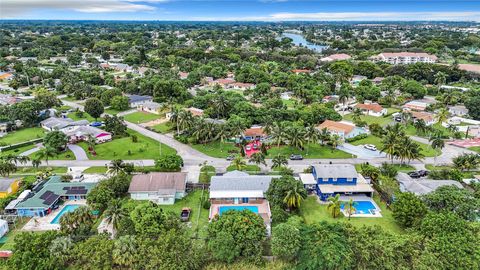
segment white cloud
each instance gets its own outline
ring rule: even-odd
[[[31,11],[43,10],[70,10],[88,13],[102,13],[123,12],[127,12],[150,11],[155,10],[155,7],[150,5],[137,3],[134,2],[163,2],[166,0],[147,0],[143,1],[137,0],[1,0],[0,18],[16,18],[18,15],[27,14]]]
[[[329,12],[307,13],[275,13],[265,16],[235,17],[197,17],[191,19],[205,21],[443,21],[480,21],[480,11],[471,12],[466,12]]]

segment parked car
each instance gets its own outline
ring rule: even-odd
[[[258,149],[258,145],[257,144],[253,144],[253,149],[256,150]]]
[[[226,159],[227,161],[231,161],[236,157],[234,155],[230,155],[229,156],[228,155]]]
[[[188,221],[190,217],[191,209],[189,208],[182,208],[181,214],[180,217],[181,221],[186,222]]]
[[[370,144],[366,144],[365,143],[364,148],[372,151],[376,151],[377,149],[375,145]]]
[[[290,154],[290,160],[303,160],[303,156],[301,155],[292,154],[291,156]]]
[[[418,171],[414,171],[407,173],[411,178],[417,178],[424,177],[428,175],[428,171],[424,170],[420,170]]]
[[[245,147],[246,151],[250,151],[252,149],[251,146],[252,145],[248,145]]]
[[[91,125],[89,126],[95,127],[99,127],[103,125],[101,122],[93,122],[89,124]]]

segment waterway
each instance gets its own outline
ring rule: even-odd
[[[288,32],[286,32],[282,34],[282,37],[287,37],[293,40],[292,43],[297,46],[302,46],[308,48],[317,52],[320,52],[328,47],[328,46],[314,44],[310,42],[307,41],[302,35]]]

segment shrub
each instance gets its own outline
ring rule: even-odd
[[[183,165],[183,160],[179,155],[175,154],[170,154],[161,157],[157,160],[155,162],[155,167],[161,171],[166,172],[171,172],[180,171],[180,170]]]
[[[362,134],[360,134],[354,137],[346,139],[347,142],[352,142],[367,138],[368,136],[368,134],[364,133]]]
[[[136,135],[131,135],[131,140],[133,143],[137,143],[138,141],[138,136]]]

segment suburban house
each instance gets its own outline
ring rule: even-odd
[[[355,75],[351,78],[350,83],[355,86],[359,85],[361,81],[369,79],[368,78],[368,77],[361,75]]]
[[[380,62],[386,62],[393,65],[400,64],[413,64],[418,62],[427,63],[435,63],[437,60],[437,56],[425,53],[403,52],[393,53],[383,52],[371,58],[372,60]]]
[[[480,72],[480,65],[476,64],[458,64],[458,68],[461,70],[463,70],[471,73],[475,73],[479,74]]]
[[[402,108],[417,111],[425,111],[428,106],[433,103],[431,103],[423,100],[415,100],[405,103],[402,107]]]
[[[156,172],[147,174],[134,175],[130,184],[128,191],[132,200],[148,200],[158,204],[174,204],[175,200],[183,198],[186,194],[186,186],[187,172]]]
[[[463,105],[458,105],[454,106],[450,106],[448,109],[448,110],[451,115],[463,117],[468,115],[469,112],[467,108]]]
[[[455,186],[459,188],[463,188],[462,184],[457,181],[453,180],[432,180],[424,179],[420,181],[413,179],[409,177],[403,177],[398,174],[397,179],[399,183],[400,189],[403,192],[411,192],[417,195],[422,195],[427,194],[437,189],[442,186],[447,186],[451,185]]]
[[[247,90],[255,88],[256,85],[252,83],[248,83],[236,82],[231,84],[231,88],[237,90]]]
[[[69,118],[50,117],[40,122],[41,127],[47,130],[47,131],[51,131],[60,130],[68,127],[81,126],[88,126],[90,121],[86,120],[81,120],[75,121]]]
[[[8,72],[0,72],[0,81],[6,80],[8,81],[13,79],[14,77],[14,75],[12,73]]]
[[[7,234],[9,230],[8,222],[6,220],[0,219],[0,238]]]
[[[13,96],[9,94],[0,94],[0,105],[12,105],[16,103],[18,103],[22,101],[22,99]]]
[[[149,102],[150,101],[140,104],[137,105],[137,110],[140,111],[147,112],[155,114],[160,114],[160,110],[162,109],[162,104],[155,102]]]
[[[316,182],[315,191],[318,196],[322,201],[326,201],[328,198],[337,194],[344,195],[364,194],[372,198],[374,190],[367,182],[362,175],[358,173],[353,165],[349,164],[317,164],[312,166],[312,174],[305,173],[299,175],[302,182],[311,185],[311,183]],[[311,188],[311,186],[307,186],[307,188]]]
[[[214,80],[210,82],[209,81],[209,86],[214,87],[212,86],[218,85],[225,89],[230,88],[231,88],[233,83],[235,83],[235,80],[232,78],[223,78],[225,79],[220,79]]]
[[[325,57],[321,58],[320,61],[325,62],[329,62],[342,60],[346,60],[351,59],[351,56],[347,54],[342,53],[340,54],[335,54]]]
[[[231,210],[241,210],[248,209],[262,217],[268,230],[270,229],[271,215],[269,203],[266,199],[265,194],[269,187],[270,183],[273,178],[279,176],[265,175],[251,175],[247,173],[238,171],[232,171],[220,176],[212,176],[210,187],[210,200],[211,204],[209,216],[210,220],[217,215],[221,215],[224,211]]]
[[[382,106],[377,103],[365,103],[363,104],[359,104],[355,105],[355,108],[357,108],[361,110],[365,115],[368,115],[378,117],[383,116],[387,114],[387,109],[382,107]]]
[[[384,79],[384,77],[375,77],[375,78],[371,80],[375,85],[377,85],[381,84]]]
[[[29,195],[15,206],[18,216],[24,217],[43,216],[47,215],[57,208],[60,201],[73,200],[79,200],[86,199],[88,194],[96,184],[91,182],[62,182],[61,176],[55,175],[50,177],[48,181],[36,185],[33,189],[33,196]]]
[[[418,121],[419,120],[423,120],[427,126],[429,126],[435,124],[437,121],[435,115],[431,113],[425,112],[410,111],[409,113],[411,114],[414,122]]]
[[[367,132],[364,128],[358,127],[352,124],[344,122],[337,122],[329,120],[325,120],[322,124],[318,125],[317,128],[319,130],[326,128],[331,134],[335,134],[339,136],[343,139],[346,139],[354,137],[361,134],[367,133]]]
[[[292,71],[292,72],[298,75],[299,74],[310,74],[311,72],[311,70],[305,69],[295,69],[293,70]]]
[[[262,126],[254,125],[247,129],[243,132],[243,138],[248,141],[256,140],[257,141],[264,139],[268,136],[267,135],[264,131]]]
[[[153,98],[151,96],[143,95],[125,95],[128,97],[129,101],[128,101],[131,108],[135,108],[147,102],[153,102]]]
[[[184,80],[188,78],[189,73],[187,72],[179,72],[179,78],[182,80]]]
[[[61,130],[69,139],[69,143],[76,143],[82,141],[87,141],[90,136],[95,138],[96,143],[101,143],[106,142],[112,140],[112,134],[108,132],[98,128],[90,126],[75,126],[69,127]]]
[[[19,188],[21,180],[17,178],[0,178],[0,199],[6,198],[8,196],[17,192]]]

